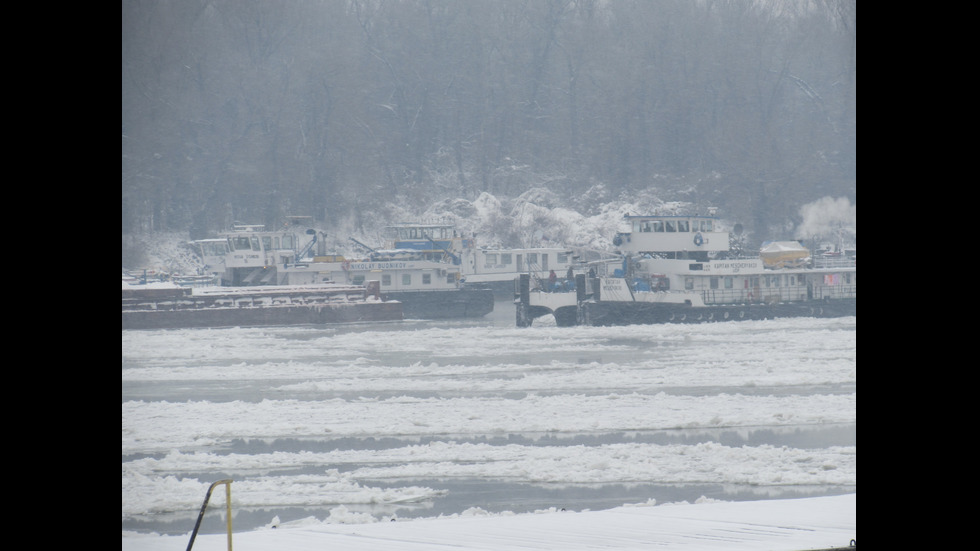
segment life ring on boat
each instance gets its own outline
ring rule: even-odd
[[[701,246],[704,242],[702,234],[699,232],[697,232],[694,237],[694,244],[697,246]]]
[[[350,271],[350,267],[351,263],[349,260],[345,260],[342,265],[343,270],[346,271]]]

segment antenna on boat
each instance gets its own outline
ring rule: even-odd
[[[348,237],[349,240],[362,247],[369,251],[371,253],[377,254],[378,251],[368,246],[357,240],[352,237]]]

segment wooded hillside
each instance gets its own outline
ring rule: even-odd
[[[122,230],[127,232],[187,230],[196,238],[239,221],[276,225],[287,215],[309,215],[329,226],[329,219],[370,212],[387,203],[420,206],[448,198],[475,199],[481,191],[512,198],[534,187],[550,189],[582,209],[599,202],[648,192],[720,208],[758,233],[793,221],[801,205],[826,196],[856,198],[856,17],[854,0],[177,0],[123,0],[122,5]]]

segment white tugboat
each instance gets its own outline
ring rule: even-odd
[[[817,316],[828,317],[856,315],[856,257],[838,256],[827,263],[823,257],[814,258],[797,241],[765,243],[758,257],[746,258],[731,254],[728,231],[721,231],[714,216],[650,216],[625,216],[631,230],[617,234],[614,242],[622,255],[620,262],[597,264],[593,273],[577,275],[574,283],[563,289],[532,284],[533,277],[518,277],[515,302],[517,326],[530,326],[535,318],[553,314],[558,325],[618,325],[640,323],[687,323],[797,316]]]

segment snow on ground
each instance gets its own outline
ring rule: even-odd
[[[842,548],[856,542],[856,494],[840,496],[786,500],[684,504],[665,506],[635,506],[590,512],[543,511],[533,514],[484,516],[477,511],[457,517],[363,524],[324,523],[313,520],[292,525],[271,525],[263,529],[245,533],[233,533],[230,544],[234,549],[253,551],[320,551],[324,550],[367,551],[490,551],[523,549],[554,550],[558,551],[682,549],[686,551],[800,551],[810,549]],[[173,551],[186,549],[190,536],[127,536],[123,534],[122,551]],[[224,551],[230,547],[225,533],[196,536],[193,547],[197,551]]]

